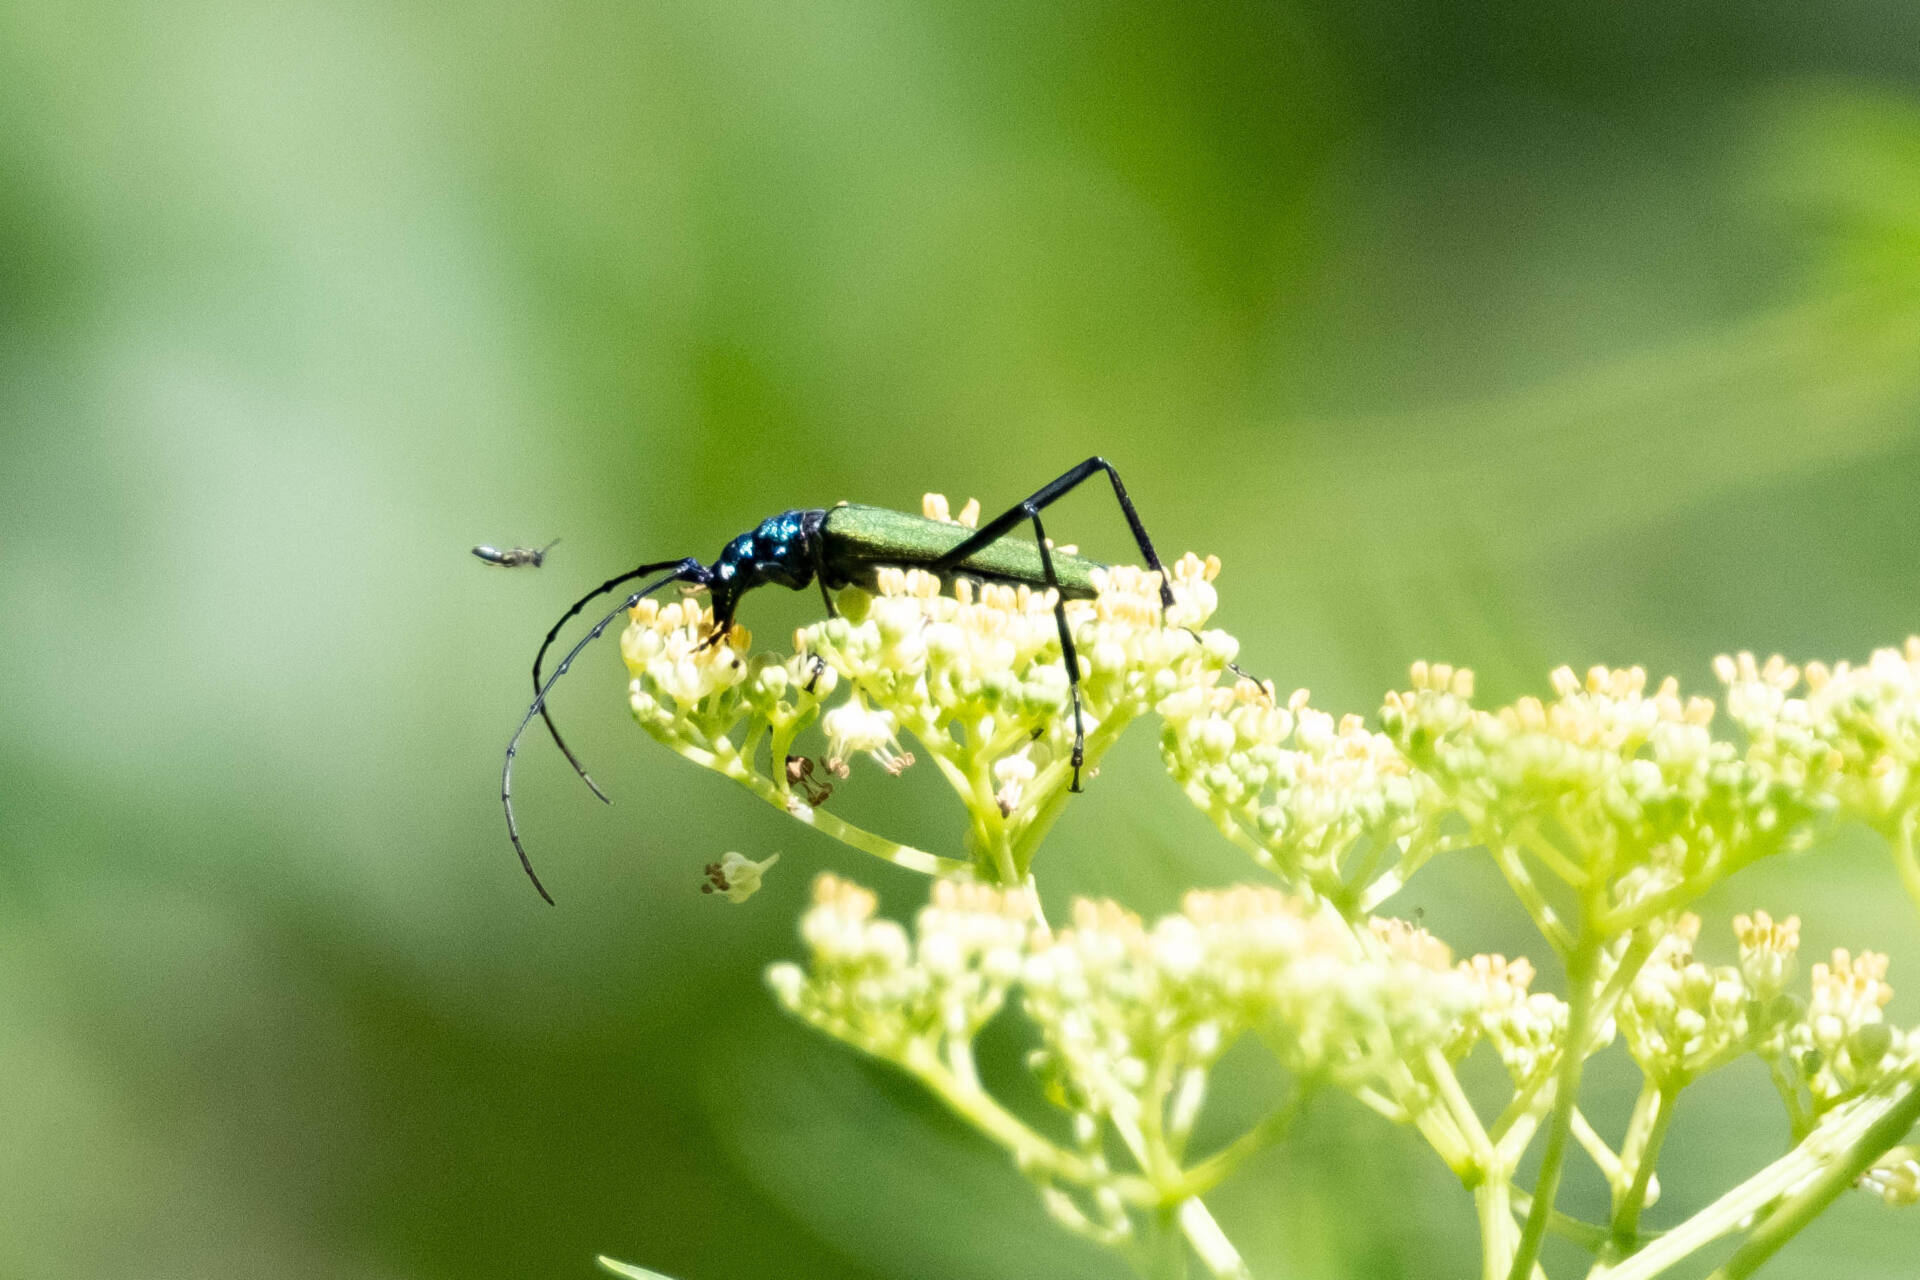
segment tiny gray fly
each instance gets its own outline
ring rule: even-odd
[[[560,539],[556,539],[541,548],[516,547],[502,550],[489,546],[474,546],[471,553],[486,564],[507,568],[528,567],[541,568],[547,553]]]

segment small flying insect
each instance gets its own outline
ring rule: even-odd
[[[484,545],[472,547],[472,554],[486,564],[506,568],[529,567],[540,568],[547,553],[560,539],[556,539],[539,548],[516,547],[503,550]]]
[[[501,796],[510,838],[529,880],[550,905],[553,901],[534,871],[519,834],[511,800],[511,771],[523,734],[538,714],[566,759],[601,801],[608,800],[563,740],[549,713],[548,696],[583,650],[625,612],[668,584],[679,583],[708,591],[716,627],[704,645],[719,643],[731,628],[740,599],[747,591],[769,584],[800,591],[817,583],[829,617],[837,615],[831,591],[850,585],[873,590],[881,568],[917,568],[946,579],[962,578],[1055,591],[1054,612],[1071,695],[1074,726],[1071,791],[1079,792],[1085,739],[1079,696],[1079,665],[1063,602],[1096,595],[1092,574],[1103,564],[1052,546],[1042,524],[1041,511],[1093,476],[1105,474],[1146,566],[1159,573],[1162,611],[1175,603],[1163,566],[1115,468],[1098,455],[1074,467],[977,529],[883,508],[843,503],[832,508],[794,509],[773,516],[729,542],[710,565],[691,557],[643,564],[609,580],[576,602],[548,632],[533,662],[534,699],[507,746],[503,768]],[[542,680],[542,663],[562,628],[595,599],[632,580],[659,574],[627,597],[566,653],[551,676]],[[1024,523],[1031,526],[1034,542],[1007,535]]]

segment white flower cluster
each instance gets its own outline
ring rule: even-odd
[[[826,739],[822,764],[842,778],[862,754],[892,774],[930,758],[968,807],[967,853],[982,877],[1018,884],[1074,779],[1071,761],[1076,725],[1051,592],[958,579],[950,587],[929,572],[886,568],[877,572],[877,594],[849,587],[838,595],[839,614],[797,631],[791,655],[747,655],[750,638],[741,626],[716,643],[711,612],[691,602],[640,602],[622,639],[635,718],[649,732],[693,761],[729,774],[810,822],[833,789],[816,781],[810,759],[792,755],[798,735],[816,723]],[[1162,611],[1160,575],[1125,566],[1094,571],[1095,599],[1067,601],[1065,611],[1081,664],[1079,694],[1085,777],[1128,724],[1174,691],[1212,686],[1235,657],[1235,641],[1219,631],[1200,631],[1218,603],[1212,583],[1220,564],[1187,555],[1167,571],[1174,604]],[[929,494],[928,515],[944,519],[945,501]],[[769,737],[772,769],[761,769],[760,738]]]
[[[1816,1133],[1858,1135],[1897,1106],[1908,1119],[1920,1073],[1920,1033],[1889,1026],[1885,955],[1839,950],[1794,994],[1800,921],[1757,912],[1734,920],[1739,962],[1713,966],[1695,956],[1700,923],[1686,908],[1748,862],[1803,845],[1833,816],[1862,819],[1887,836],[1915,902],[1920,902],[1920,638],[1853,668],[1725,656],[1715,663],[1741,742],[1714,737],[1715,704],[1634,668],[1552,672],[1552,696],[1481,709],[1470,670],[1418,662],[1406,690],[1388,694],[1376,729],[1231,677],[1237,644],[1209,622],[1219,562],[1186,555],[1167,572],[1174,603],[1163,610],[1160,575],[1123,567],[1095,572],[1096,597],[1064,605],[1078,657],[1084,779],[1131,721],[1157,714],[1165,766],[1186,795],[1283,887],[1188,894],[1179,911],[1150,924],[1113,903],[1079,902],[1057,936],[1037,916],[1031,864],[1071,785],[1075,719],[1052,593],[881,569],[872,591],[842,590],[837,615],[797,631],[791,653],[752,654],[743,628],[716,642],[711,614],[691,601],[640,603],[622,640],[636,720],[657,738],[847,844],[941,877],[912,931],[880,918],[867,890],[823,876],[801,926],[810,960],[769,970],[780,1001],[824,1032],[906,1069],[1016,1156],[1061,1222],[1118,1248],[1140,1242],[1129,1214],[1160,1222],[1178,1204],[1189,1243],[1217,1275],[1241,1275],[1196,1197],[1286,1125],[1288,1105],[1197,1164],[1184,1160],[1213,1068],[1235,1042],[1255,1038],[1304,1085],[1329,1082],[1424,1136],[1479,1197],[1493,1272],[1526,1271],[1550,1222],[1534,1209],[1523,1232],[1512,1219],[1512,1182],[1536,1133],[1562,1154],[1577,1140],[1613,1189],[1611,1224],[1558,1223],[1631,1258],[1695,1248],[1766,1208],[1764,1177],[1743,1185],[1739,1214],[1717,1209],[1649,1244],[1638,1228],[1678,1091],[1748,1052],[1766,1062],[1798,1145],[1779,1167],[1820,1169]],[[1568,998],[1535,991],[1528,959],[1479,955],[1460,962],[1425,930],[1370,914],[1433,855],[1481,845],[1562,961]],[[935,858],[852,826],[827,807],[862,755],[892,775],[925,760],[948,781],[965,807],[965,858]],[[972,1039],[1014,996],[1038,1043],[1029,1063],[1073,1124],[1066,1147],[1039,1134],[991,1099],[972,1064]],[[1647,1078],[1622,1140],[1612,1145],[1581,1113],[1581,1064],[1618,1035]],[[1898,1204],[1920,1200],[1920,1155],[1881,1136],[1860,1184]],[[1485,1121],[1453,1069],[1485,1039],[1514,1085],[1498,1119]],[[712,891],[745,897],[764,868],[741,860],[708,868]],[[1552,1206],[1559,1169],[1543,1158],[1534,1195]],[[945,500],[929,496],[928,518],[947,519]]]
[[[1486,1036],[1517,1086],[1536,1081],[1556,1067],[1569,1016],[1565,1002],[1548,993],[1528,991],[1535,972],[1531,962],[1520,956],[1510,961],[1499,955],[1477,955],[1461,965],[1483,988],[1478,1018],[1472,1030]]]
[[[715,625],[711,609],[691,598],[664,603],[650,597],[639,602],[631,611],[631,624],[621,635],[622,654],[634,676],[629,698],[635,714],[645,725],[676,731],[737,687],[749,672],[743,656],[751,642],[751,634],[738,626],[720,643],[707,643]]]
[[[843,616],[802,629],[795,648],[826,662],[853,691],[848,703],[827,715],[832,764],[864,751],[895,772],[904,754],[895,735],[908,733],[990,825],[1000,826],[1017,845],[1026,827],[1050,812],[1072,780],[1070,759],[1075,727],[1051,592],[958,580],[948,596],[939,578],[920,570],[882,569],[875,597],[849,591],[842,596]],[[1187,556],[1170,570],[1175,604],[1162,624],[1158,575],[1124,567],[1096,572],[1097,599],[1067,602],[1067,617],[1081,660],[1080,715],[1086,734],[1085,773],[1131,720],[1150,707],[1161,690],[1210,678],[1232,660],[1232,646],[1217,633],[1198,637],[1184,627],[1203,622],[1216,603],[1210,582],[1219,565]],[[1000,821],[978,800],[989,796]]]
[[[1788,1028],[1786,1042],[1818,1114],[1895,1073],[1912,1073],[1920,1063],[1920,1032],[1901,1032],[1884,1021],[1884,1008],[1894,993],[1885,980],[1889,962],[1885,954],[1835,949],[1830,962],[1811,965],[1811,995],[1804,1016]]]
[[[1428,1051],[1457,1062],[1486,1034],[1516,1079],[1530,1079],[1546,1062],[1566,1008],[1551,996],[1527,993],[1533,971],[1526,961],[1480,956],[1456,964],[1443,943],[1403,922],[1376,918],[1356,934],[1341,917],[1279,890],[1248,887],[1187,894],[1180,911],[1149,925],[1112,902],[1077,901],[1070,925],[1053,935],[1032,924],[1025,894],[940,881],[912,933],[874,915],[873,894],[825,875],[800,929],[811,955],[809,966],[775,965],[769,979],[784,1004],[839,1039],[906,1066],[973,1036],[1017,985],[1022,1013],[1036,1028],[1041,1046],[1030,1061],[1056,1103],[1078,1114],[1138,1129],[1168,1106],[1184,1118],[1160,1123],[1190,1127],[1206,1071],[1244,1034],[1255,1031],[1294,1074],[1394,1098],[1411,1111],[1426,1105]]]
[[[1618,1011],[1619,1025],[1630,1052],[1646,1076],[1671,1090],[1732,1060],[1748,1049],[1750,1009],[1755,1002],[1739,966],[1710,967],[1695,960],[1693,946],[1700,928],[1699,917],[1686,913],[1661,940],[1631,983]]]
[[[1298,1076],[1332,1079],[1348,1087],[1397,1083],[1401,1065],[1453,1040],[1455,1026],[1477,1012],[1478,989],[1440,954],[1354,936],[1342,922],[1276,890],[1244,888],[1188,895],[1181,910],[1146,929],[1138,918],[1111,903],[1078,903],[1071,927],[1035,952],[1023,976],[1023,1009],[1040,1030],[1044,1048],[1035,1061],[1055,1088],[1099,1113],[1140,1109],[1184,1069],[1208,1066],[1243,1033],[1257,1029]]]
[[[894,921],[873,918],[877,900],[869,890],[825,874],[816,880],[813,905],[802,918],[801,933],[813,957],[809,971],[784,963],[769,969],[769,982],[784,1005],[824,1031],[877,1056],[905,1063],[921,1052],[968,1041],[1002,1006],[1007,990],[1020,975],[1027,948],[1032,906],[1023,893],[939,880],[912,937]]]
[[[1885,980],[1889,959],[1879,953],[1835,950],[1830,963],[1812,965],[1810,1000],[1786,992],[1795,970],[1800,921],[1795,916],[1776,921],[1762,910],[1733,921],[1740,948],[1738,965],[1707,966],[1693,958],[1700,919],[1684,914],[1631,983],[1618,1015],[1628,1048],[1644,1073],[1670,1092],[1750,1051],[1774,1064],[1777,1083],[1798,1082],[1806,1118],[1814,1119],[1894,1074],[1920,1072],[1920,1032],[1901,1032],[1885,1024],[1883,1011],[1894,993]]]
[[[1336,718],[1308,706],[1306,690],[1297,691],[1284,706],[1275,705],[1265,689],[1244,679],[1233,686],[1185,686],[1161,699],[1156,708],[1163,720],[1162,753],[1170,774],[1228,835],[1289,884],[1334,899],[1343,893],[1343,860],[1357,851],[1392,852],[1419,826],[1421,789],[1407,759],[1387,736],[1367,730],[1358,716]]]
[[[1914,813],[1920,804],[1920,641],[1916,636],[1901,649],[1878,649],[1865,665],[1807,663],[1803,671],[1776,655],[1761,664],[1749,653],[1716,659],[1716,673],[1725,685],[1728,714],[1752,739],[1755,752],[1791,781],[1826,793],[1847,814],[1894,834],[1905,824],[1904,838],[1911,841]]]
[[[1891,1149],[1877,1161],[1860,1180],[1861,1186],[1879,1196],[1889,1204],[1898,1207],[1920,1203],[1920,1147],[1901,1145]]]
[[[1493,712],[1474,709],[1466,673],[1419,664],[1409,691],[1390,694],[1381,715],[1386,732],[1442,794],[1442,803],[1465,820],[1474,838],[1501,854],[1520,856],[1581,891],[1605,886],[1619,910],[1671,910],[1740,866],[1807,838],[1810,805],[1775,769],[1711,735],[1712,700],[1682,697],[1671,677],[1650,689],[1644,669],[1593,667],[1583,681],[1565,666],[1553,672],[1554,700],[1527,698]]]
[[[1737,915],[1732,922],[1739,945],[1739,962],[1742,975],[1757,1001],[1767,1004],[1779,997],[1793,975],[1800,942],[1800,921],[1796,915],[1777,920],[1763,910],[1756,910],[1750,915]]]
[[[712,608],[692,598],[665,603],[649,598],[638,602],[621,637],[622,654],[630,671],[629,704],[637,722],[656,738],[705,765],[723,768],[738,757],[735,730],[750,720],[790,734],[816,715],[819,700],[833,691],[832,672],[818,672],[798,656],[782,662],[763,655],[747,656],[753,636],[738,624],[724,637],[715,639]]]

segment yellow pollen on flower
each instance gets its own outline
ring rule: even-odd
[[[1713,661],[1714,674],[1724,684],[1761,684],[1780,692],[1789,690],[1800,681],[1801,671],[1777,654],[1769,656],[1762,665],[1751,652],[1743,651],[1735,655],[1718,655]],[[1808,665],[1807,674],[1810,684],[1817,676],[1823,683],[1828,672],[1823,664],[1813,663]]]
[[[1889,956],[1865,950],[1854,957],[1847,948],[1835,948],[1830,964],[1815,963],[1811,968],[1811,982],[1816,1002],[1831,1008],[1864,1011],[1881,1009],[1892,1000],[1893,990],[1884,980],[1889,967]]]
[[[826,872],[815,878],[813,889],[813,901],[816,906],[828,909],[844,917],[856,920],[870,919],[877,908],[877,895],[861,886]]]
[[[1672,940],[1676,950],[1683,950],[1690,957],[1692,946],[1697,940],[1702,927],[1702,919],[1694,912],[1684,912],[1675,922],[1667,937]]]
[[[1448,694],[1464,698],[1471,697],[1474,689],[1474,674],[1471,669],[1444,663],[1430,663],[1424,660],[1417,660],[1410,666],[1410,684],[1412,691]]]
[[[1504,1005],[1525,998],[1535,973],[1533,965],[1524,957],[1516,957],[1510,961],[1503,955],[1482,953],[1461,961],[1459,969],[1486,992],[1489,1004]]]
[[[1234,923],[1275,916],[1301,916],[1305,910],[1304,900],[1278,889],[1266,886],[1240,885],[1228,889],[1211,891],[1193,890],[1182,897],[1182,913],[1198,924]]]
[[[1451,949],[1424,928],[1394,917],[1373,917],[1368,922],[1371,933],[1395,955],[1435,971],[1445,971],[1453,966]]]
[[[920,569],[905,569],[889,566],[878,569],[876,573],[876,584],[879,594],[886,597],[930,600],[940,596],[944,585],[940,577]]]
[[[1000,916],[1019,921],[1030,920],[1033,911],[1031,899],[1024,889],[1004,889],[986,884],[941,879],[935,882],[931,897],[932,908],[947,912],[987,916]]]
[[[1800,918],[1795,914],[1776,921],[1765,910],[1756,910],[1752,915],[1738,914],[1733,921],[1734,930],[1741,946],[1750,950],[1792,953],[1797,952],[1799,945]]]
[[[1210,554],[1203,559],[1188,551],[1174,564],[1172,572],[1176,583],[1190,583],[1196,581],[1213,582],[1218,576],[1223,565],[1218,557]]]
[[[1585,683],[1586,693],[1621,699],[1640,693],[1644,690],[1647,677],[1645,669],[1638,666],[1624,669],[1610,669],[1601,664],[1589,668]]]

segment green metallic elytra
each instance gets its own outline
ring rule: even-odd
[[[871,590],[879,568],[933,565],[976,533],[971,527],[884,508],[855,504],[844,504],[828,509],[823,523],[825,567],[829,575]],[[975,552],[945,572],[992,582],[1044,589],[1050,586],[1037,544],[1030,538],[1009,534]],[[1105,565],[1055,548],[1050,553],[1060,595],[1070,599],[1092,598],[1096,593],[1092,573]]]

